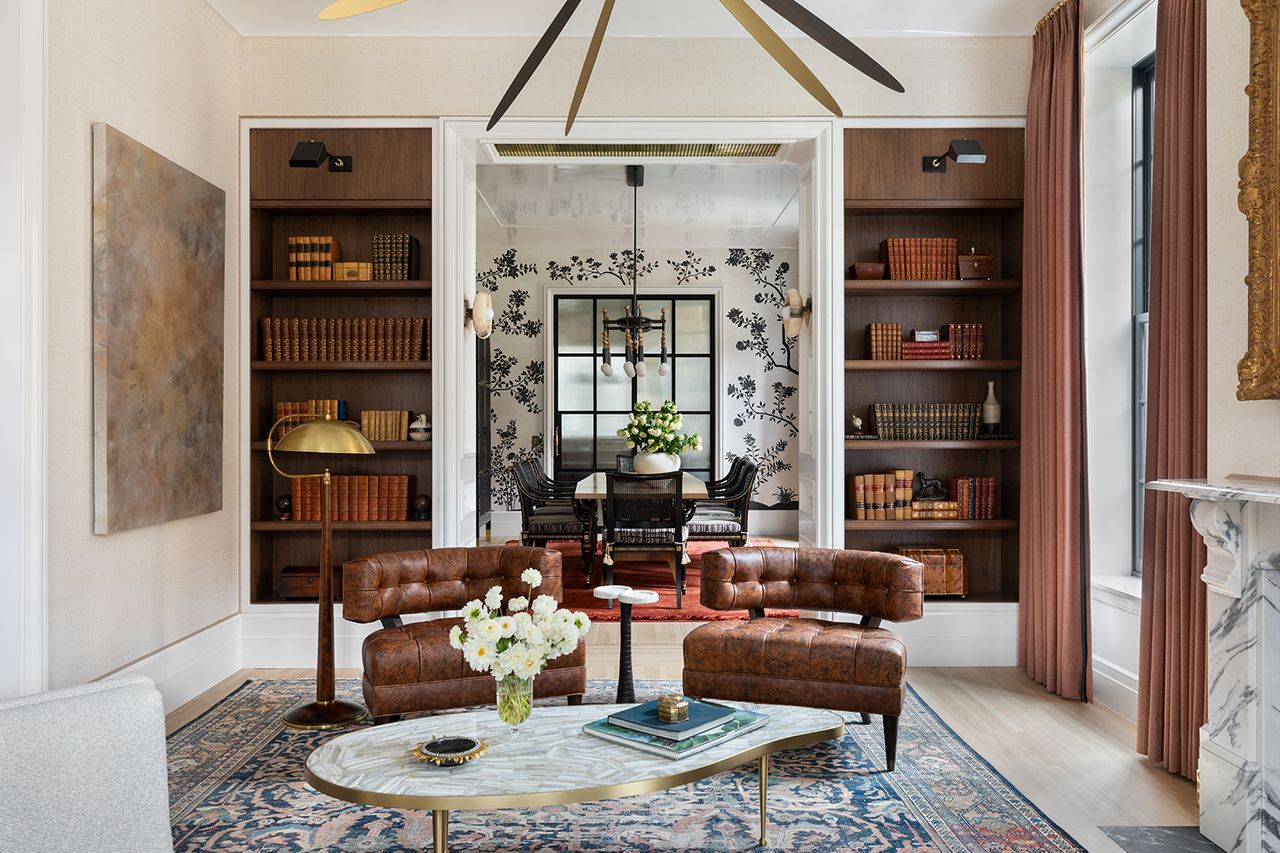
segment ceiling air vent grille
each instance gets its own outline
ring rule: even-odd
[[[736,143],[726,144],[714,143],[692,144],[661,143],[639,144],[512,143],[494,144],[495,153],[504,158],[694,158],[775,159],[782,146],[778,143]]]

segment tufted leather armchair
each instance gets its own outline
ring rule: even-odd
[[[881,626],[882,620],[904,622],[923,616],[922,566],[899,555],[863,551],[750,547],[705,553],[702,560],[701,602],[714,610],[748,610],[751,620],[707,623],[692,631],[684,640],[684,693],[699,698],[806,706],[861,713],[864,724],[871,713],[883,715],[888,770],[895,767],[897,730],[905,693],[906,649],[901,637]],[[858,623],[811,618],[765,618],[765,608],[854,613],[862,617]]]
[[[483,597],[491,586],[501,585],[505,599],[529,594],[519,576],[530,566],[540,571],[544,580],[536,592],[562,599],[561,555],[556,551],[520,546],[496,547],[435,549],[381,554],[349,561],[343,565],[343,617],[360,624],[381,621],[383,628],[367,636],[362,646],[363,690],[366,705],[377,722],[391,721],[406,713],[488,704],[496,701],[496,683],[490,674],[473,671],[460,652],[448,645],[448,631],[462,620],[450,618],[405,624],[403,615],[462,610],[467,601]],[[572,653],[552,660],[534,682],[535,697],[567,696],[572,705],[580,702],[586,686],[585,643]]]

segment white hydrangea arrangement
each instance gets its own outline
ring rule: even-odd
[[[449,638],[451,647],[462,651],[467,662],[474,671],[492,673],[499,683],[510,677],[522,680],[532,679],[545,668],[548,661],[573,651],[587,634],[591,623],[585,613],[559,609],[557,601],[550,595],[540,595],[530,601],[529,597],[512,597],[503,608],[502,587],[495,586],[489,589],[484,599],[468,602],[463,609],[464,625],[452,627]],[[520,578],[532,591],[542,584],[542,575],[537,569],[527,568]]]
[[[666,401],[655,411],[649,401],[643,401],[636,404],[626,426],[618,430],[616,434],[627,441],[627,449],[636,449],[642,453],[679,455],[691,450],[697,452],[703,449],[702,439],[698,434],[686,435],[679,432],[683,423],[682,416],[673,401]]]

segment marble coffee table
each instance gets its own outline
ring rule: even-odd
[[[629,705],[585,705],[537,708],[514,739],[492,710],[441,715],[364,728],[333,738],[315,750],[306,761],[305,780],[318,791],[341,800],[378,807],[432,811],[435,853],[447,853],[449,811],[536,807],[617,798],[679,787],[757,760],[760,774],[760,844],[767,845],[766,807],[769,755],[783,750],[807,746],[842,736],[845,727],[839,715],[823,710],[771,705],[741,705],[770,715],[769,724],[678,762],[584,734],[581,727]],[[410,753],[414,746],[437,735],[460,735],[490,741],[489,754],[457,768],[439,768],[416,760]]]

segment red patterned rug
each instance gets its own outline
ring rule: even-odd
[[[656,561],[620,561],[614,564],[614,583],[657,592],[660,600],[652,605],[637,605],[632,609],[633,621],[655,621],[696,622],[747,619],[746,611],[716,611],[703,607],[700,602],[701,555],[705,553],[730,547],[727,542],[694,542],[689,545],[691,563],[686,566],[686,588],[681,609],[677,610],[675,591],[669,565]],[[581,549],[576,541],[551,542],[548,548],[562,552],[563,560],[564,594],[563,605],[573,610],[586,612],[593,621],[618,621],[619,608],[608,609],[606,602],[595,597],[583,584]],[[593,564],[593,582],[598,585],[604,583],[602,556],[598,553]],[[758,538],[751,541],[753,545],[769,546],[776,544],[769,538]],[[797,611],[769,611],[769,615],[795,616]]]

